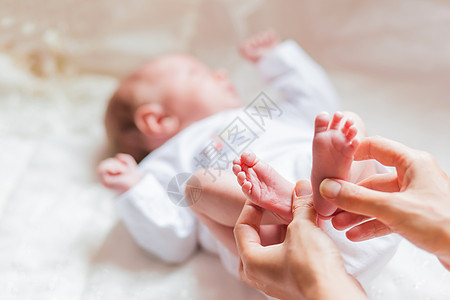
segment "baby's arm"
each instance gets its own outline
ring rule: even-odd
[[[101,162],[98,167],[98,173],[100,180],[104,186],[115,191],[119,193],[123,193],[127,191],[138,183],[141,179],[142,175],[138,167],[136,162],[132,156],[127,154],[119,153],[115,157],[106,159]]]
[[[196,231],[197,231],[195,219],[188,209],[176,206],[168,199],[167,192],[157,179],[151,174],[142,174],[134,159],[129,154],[118,154],[113,158],[109,158],[101,162],[98,168],[100,179],[104,186],[121,193],[116,202],[117,211],[133,238],[143,249],[169,263],[179,263],[184,261],[195,252],[197,245]]]
[[[181,263],[187,260],[197,249],[197,226],[195,218],[188,208],[177,206],[168,198],[167,188],[160,183],[157,178],[150,173],[148,173],[132,188],[118,197],[116,200],[116,208],[119,215],[136,242],[145,250],[166,262],[171,263]]]
[[[274,48],[280,44],[280,40],[277,34],[272,30],[270,30],[253,36],[248,39],[241,45],[240,50],[241,53],[244,58],[254,63],[256,63],[273,51]]]
[[[338,109],[338,98],[324,70],[311,58],[302,49],[296,42],[289,40],[280,43],[278,36],[273,31],[269,31],[250,38],[242,45],[240,49],[243,56],[248,60],[255,63],[264,81],[268,83],[275,91],[280,93],[292,106],[297,115],[304,117],[312,124],[316,115],[321,112],[325,111],[332,113]]]

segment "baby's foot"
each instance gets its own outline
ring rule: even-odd
[[[251,202],[272,212],[281,217],[283,221],[288,222],[292,220],[291,202],[294,185],[285,179],[270,166],[264,162],[259,160],[254,153],[243,153],[240,158],[236,158],[233,163],[233,171],[237,178],[238,183],[240,184],[244,193]]]
[[[353,156],[359,144],[356,138],[357,130],[352,120],[347,120],[343,126],[340,126],[343,116],[341,112],[335,113],[331,122],[328,114],[324,113],[317,115],[315,122],[315,133],[313,143],[313,164],[311,176],[311,181],[313,189],[313,195],[315,208],[319,215],[326,216],[330,216],[336,211],[336,207],[321,197],[319,190],[320,183],[326,178],[333,178],[349,180],[349,173],[353,159]]]

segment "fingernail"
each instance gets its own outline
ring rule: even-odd
[[[332,198],[336,198],[339,193],[341,189],[341,184],[334,180],[326,179],[321,183],[320,187],[320,191],[321,195],[327,198],[334,199]]]
[[[297,182],[294,189],[294,196],[297,198],[303,196],[311,195],[312,193],[312,189],[310,184],[309,181],[303,180],[301,180]]]

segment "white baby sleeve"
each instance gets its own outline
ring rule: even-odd
[[[308,56],[296,42],[292,40],[287,40],[279,45],[269,54],[257,63],[257,67],[262,77],[275,91],[280,93],[289,103],[295,109],[295,113],[300,117],[307,118],[307,122],[312,122],[317,114],[324,111],[332,113],[337,110],[339,105],[337,96],[325,72],[312,58]]]
[[[197,247],[197,228],[196,219],[187,207],[181,207],[176,205],[171,202],[165,190],[152,174],[146,174],[144,178],[134,187],[120,196],[117,200],[116,205],[118,212],[132,236],[141,247],[165,261],[171,263],[179,263],[184,261],[194,253]]]

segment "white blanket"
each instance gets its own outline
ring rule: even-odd
[[[262,299],[261,295],[237,281],[225,271],[216,257],[200,252],[188,262],[179,266],[168,266],[140,250],[115,214],[112,202],[114,195],[103,188],[96,178],[95,165],[105,153],[102,117],[105,101],[118,82],[112,77],[87,75],[69,79],[38,79],[14,66],[8,57],[0,55],[0,129],[1,154],[0,159],[0,214],[0,288],[3,299],[130,299]],[[365,287],[371,299],[424,299],[444,299],[449,293],[450,273],[445,271],[433,257],[403,241],[397,254],[377,279]]]
[[[46,5],[18,0],[0,2],[0,49],[7,49],[15,58],[0,54],[0,299],[200,299],[265,299],[260,294],[242,284],[226,273],[216,257],[200,252],[188,262],[179,266],[167,266],[138,248],[115,214],[112,201],[115,195],[102,188],[96,177],[95,166],[106,154],[102,118],[105,101],[116,86],[117,78],[110,76],[90,75],[35,77],[13,61],[25,61],[41,74],[53,74],[58,68],[67,70],[66,58],[83,69],[120,74],[127,73],[148,55],[174,49],[190,50],[215,66],[227,66],[247,101],[259,92],[255,76],[237,57],[236,43],[251,33],[273,26],[286,38],[294,38],[329,72],[343,102],[342,106],[361,115],[371,134],[379,134],[433,153],[446,172],[450,171],[448,124],[450,106],[448,85],[450,62],[448,33],[450,6],[441,0],[398,1],[384,0],[367,2],[348,0],[332,3],[324,0],[310,1],[289,0],[280,5],[278,1],[196,1],[96,1],[84,6],[79,1],[46,0]],[[365,287],[370,299],[448,299],[450,292],[450,275],[434,257],[404,241],[393,259],[376,279]],[[39,50],[29,57],[27,51],[37,45]],[[37,58],[49,63],[32,64]]]

